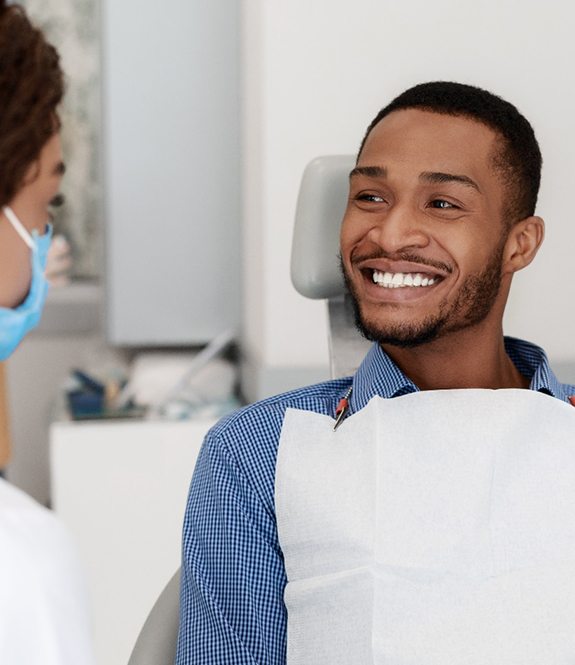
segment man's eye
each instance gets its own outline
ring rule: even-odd
[[[439,199],[435,199],[430,202],[430,206],[433,208],[440,209],[456,209],[459,207],[445,200]]]
[[[365,193],[361,193],[355,198],[360,201],[378,203],[382,203],[385,201],[383,197],[375,194]]]

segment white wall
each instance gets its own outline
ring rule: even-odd
[[[405,2],[374,0],[292,0],[285,2],[246,0],[244,7],[244,148],[247,166],[244,180],[245,246],[245,335],[250,398],[328,371],[324,303],[307,301],[295,292],[289,280],[289,252],[299,178],[306,163],[319,154],[354,153],[369,121],[391,98],[409,86],[426,80],[449,79],[483,86],[513,101],[532,123],[539,138],[545,162],[539,212],[547,219],[547,240],[535,264],[517,279],[507,318],[506,332],[528,338],[545,346],[550,356],[560,362],[575,362],[575,346],[570,342],[573,326],[575,224],[570,220],[572,192],[575,184],[575,93],[571,81],[575,50],[572,29],[574,12],[566,2],[487,0],[481,3],[457,0],[412,0]]]

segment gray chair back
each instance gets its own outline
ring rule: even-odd
[[[333,378],[348,376],[354,373],[369,349],[370,343],[362,337],[355,327],[355,319],[352,304],[346,293],[339,265],[339,232],[347,203],[349,186],[348,181],[349,173],[356,163],[352,155],[320,156],[309,163],[304,172],[297,203],[291,258],[291,276],[293,285],[300,294],[311,299],[327,299],[329,323],[329,339],[331,374]]]
[[[179,621],[179,606],[180,570],[178,570],[168,583],[154,605],[139,635],[131,655],[128,665],[173,665],[175,660]]]

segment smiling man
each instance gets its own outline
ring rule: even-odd
[[[513,275],[531,262],[543,241],[544,223],[535,213],[542,157],[531,126],[515,107],[487,91],[458,83],[437,82],[414,86],[385,107],[369,126],[350,177],[349,199],[341,230],[341,264],[361,332],[375,343],[354,376],[304,388],[249,406],[222,421],[207,435],[193,476],[184,528],[181,619],[177,663],[342,664],[487,664],[566,663],[575,660],[575,568],[572,508],[575,502],[575,387],[558,382],[543,351],[533,344],[503,336],[502,318]],[[341,404],[346,408],[342,426],[334,432],[334,415]]]
[[[496,388],[528,386],[528,377],[522,375],[506,353],[503,342],[502,317],[513,274],[530,263],[544,238],[543,220],[534,216],[541,164],[538,146],[531,127],[510,104],[472,88],[446,83],[419,86],[403,94],[377,116],[362,145],[356,168],[350,174],[350,196],[341,234],[342,267],[356,306],[358,326],[368,338],[378,340],[420,389],[468,387]]]

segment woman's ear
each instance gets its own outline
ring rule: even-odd
[[[545,225],[543,219],[537,216],[530,216],[514,224],[510,230],[505,244],[502,268],[502,273],[514,273],[529,265],[536,255],[543,241],[545,232]]]

